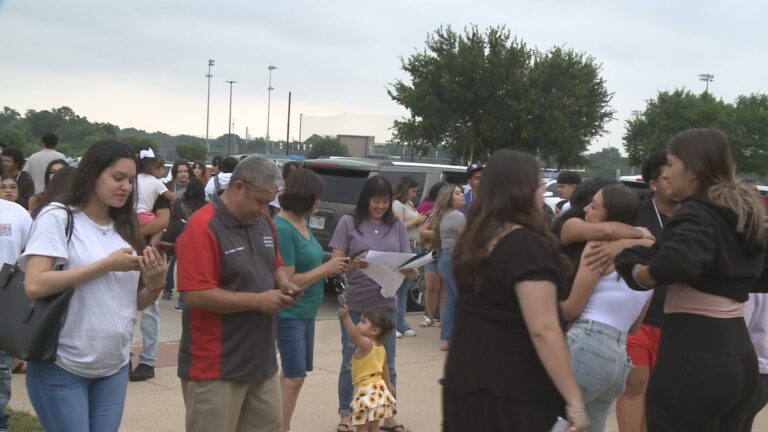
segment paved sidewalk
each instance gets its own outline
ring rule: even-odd
[[[160,346],[155,378],[139,383],[129,383],[126,405],[121,430],[129,432],[160,431],[184,431],[184,409],[179,380],[176,375],[176,359],[180,321],[180,314],[172,310],[172,302],[160,302],[161,315]],[[411,315],[406,318],[419,335],[415,337],[399,339],[397,344],[398,400],[399,420],[416,432],[436,432],[440,430],[441,412],[439,379],[442,373],[445,354],[438,349],[439,327],[423,329],[417,326],[421,316]],[[300,395],[291,428],[292,432],[333,432],[338,421],[337,410],[337,383],[340,358],[340,327],[338,321],[332,318],[335,300],[324,303],[316,328],[315,355],[315,370],[309,374]],[[10,408],[33,412],[27,396],[23,375],[13,375],[13,392]],[[763,410],[758,417],[753,431],[768,431],[768,410]],[[616,432],[615,414],[610,415],[606,432]],[[137,326],[134,342],[136,350],[140,349],[140,337]]]

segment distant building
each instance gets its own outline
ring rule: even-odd
[[[351,135],[338,135],[339,142],[348,148],[349,156],[364,158],[374,153],[375,136]]]

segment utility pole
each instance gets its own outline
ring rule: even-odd
[[[302,129],[303,117],[303,113],[300,113],[300,117],[299,134],[299,140],[298,138],[299,143],[302,143],[301,136],[302,138]]]
[[[231,155],[231,141],[232,119],[232,93],[233,85],[236,81],[229,80],[224,82],[229,83],[230,87],[230,93],[229,116],[229,122],[227,144],[227,156]]]
[[[267,128],[266,135],[267,153],[269,154],[271,153],[270,136],[269,134],[270,124],[271,96],[271,93],[274,89],[271,84],[272,71],[277,69],[277,67],[270,65],[268,68],[269,73],[268,96],[268,105]]]
[[[290,155],[289,154],[290,144],[290,126],[291,104],[291,93],[289,90],[288,107],[287,132],[286,139],[286,156]]]
[[[209,143],[209,123],[210,101],[210,83],[212,76],[211,72],[211,68],[214,64],[216,60],[210,59],[208,61],[208,74],[204,75],[208,78],[208,92],[207,103],[206,126],[206,146],[207,152],[210,152]]]

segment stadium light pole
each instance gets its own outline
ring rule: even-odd
[[[212,76],[211,71],[211,67],[214,66],[215,60],[213,59],[208,59],[208,74],[205,75],[208,81],[208,92],[207,101],[206,124],[206,148],[208,153],[210,152],[209,143],[209,123],[210,101],[210,83]]]
[[[266,133],[267,153],[271,155],[271,148],[269,131],[270,127],[270,121],[271,99],[271,93],[274,89],[271,84],[272,71],[277,69],[277,66],[270,65],[268,68],[269,73],[268,96],[268,105],[267,128]]]
[[[715,75],[706,73],[704,74],[699,74],[698,76],[700,81],[705,81],[706,83],[705,92],[708,92],[708,87],[709,83],[713,81]]]
[[[227,156],[231,155],[231,139],[232,117],[232,94],[233,84],[238,82],[236,81],[229,80],[225,83],[229,83],[230,87],[230,92],[229,115],[229,122],[227,142]]]

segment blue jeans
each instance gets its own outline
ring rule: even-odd
[[[351,403],[354,390],[352,383],[350,362],[356,347],[350,340],[343,323],[340,318],[341,330],[342,356],[343,357],[340,369],[338,385],[339,413],[340,416],[349,416]],[[396,340],[394,330],[386,336],[383,342],[384,347],[386,351],[387,365],[389,369],[390,377],[392,383],[396,388],[396,378],[397,376],[395,367],[396,347]],[[349,315],[353,323],[358,323],[362,317],[362,312],[350,310]],[[392,310],[385,310],[390,320],[394,321],[396,317],[396,312]]]
[[[157,300],[142,311],[140,329],[142,336],[142,343],[143,347],[140,355],[139,362],[154,367],[157,354],[159,323],[158,301]]]
[[[396,330],[402,333],[411,329],[411,328],[405,319],[407,308],[409,292],[413,284],[413,280],[409,278],[405,278],[397,292],[397,307],[396,326]]]
[[[315,328],[315,319],[304,319],[284,318],[278,315],[277,320],[277,344],[280,354],[280,358],[283,371],[283,375],[287,378],[293,378],[306,377],[306,372],[313,370],[313,355]]]
[[[55,364],[28,362],[26,380],[29,397],[42,425],[47,432],[105,432],[118,431],[123,413],[128,382],[129,364],[113,375],[101,378],[85,378],[66,371]]]
[[[9,354],[0,351],[0,431],[4,432],[7,431],[8,425],[8,420],[9,416],[6,414],[5,409],[10,400],[11,394],[11,371],[13,360],[13,356]]]
[[[610,406],[624,391],[627,375],[632,365],[626,353],[626,338],[627,334],[609,325],[590,320],[578,319],[571,327],[567,334],[567,340],[574,376],[580,388],[586,407],[587,414],[590,420],[589,432],[604,430]]]
[[[170,255],[168,258],[168,263],[166,277],[166,284],[165,293],[169,294],[169,295],[173,293],[173,290],[175,286],[174,276],[174,269],[176,261],[174,255]]]
[[[441,342],[446,342],[450,343],[452,335],[453,321],[454,321],[456,300],[458,293],[458,288],[452,272],[452,250],[442,250],[438,259],[438,268],[440,275],[443,280],[446,292],[446,303],[444,309],[444,316],[441,316],[440,331],[440,338]]]
[[[411,328],[405,319],[405,317],[407,310],[409,292],[415,280],[406,277],[397,292],[397,313],[396,330],[402,333],[408,330],[411,330]],[[417,254],[421,251],[417,248],[411,245],[411,253]]]

